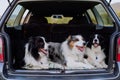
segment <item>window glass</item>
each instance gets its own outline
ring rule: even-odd
[[[16,19],[19,13],[22,8],[22,6],[18,5],[13,12],[9,19],[7,23],[7,27],[11,27],[14,26],[15,22]]]
[[[88,12],[86,13],[88,13],[90,18],[91,18],[92,23],[97,24],[96,18],[95,17],[92,11],[90,9],[86,11]]]
[[[68,24],[68,22],[73,18],[71,17],[65,17],[62,15],[53,15],[50,17],[46,17],[48,21],[48,23],[55,24]]]
[[[99,5],[95,6],[95,8],[100,16],[104,26],[112,26],[113,25],[111,17],[110,17],[106,11],[100,3]]]

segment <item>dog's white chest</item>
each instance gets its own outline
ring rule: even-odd
[[[101,47],[97,47],[99,48],[93,48],[92,51],[94,52],[95,56],[96,57],[94,57],[97,62],[101,62],[105,57],[103,50],[101,50]]]
[[[46,54],[39,52],[39,54],[41,57],[42,58],[38,61],[42,64],[47,64],[48,63],[48,59]]]

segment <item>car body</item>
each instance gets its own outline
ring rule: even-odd
[[[0,71],[1,79],[12,80],[98,80],[120,80],[120,32],[120,23],[119,19],[111,7],[109,3],[105,0],[53,0],[13,0],[9,5],[3,16],[1,17],[0,24]],[[24,56],[24,51],[21,53],[28,38],[31,36],[41,35],[47,37],[48,42],[49,41],[53,41],[61,42],[66,39],[66,37],[70,34],[78,34],[79,32],[84,36],[87,41],[88,37],[92,34],[97,32],[98,33],[103,35],[106,40],[105,42],[106,48],[106,52],[108,68],[106,69],[102,69],[80,70],[67,70],[63,73],[59,70],[28,70],[19,68],[21,64],[21,56]],[[40,24],[40,26],[44,26],[44,28],[36,27],[36,29],[32,27],[20,27],[29,23],[30,16],[34,15],[44,16],[48,20],[48,24]],[[81,21],[81,22],[85,22],[75,25],[74,25],[76,22],[69,23],[69,21],[81,14],[82,14],[82,16],[87,18],[85,21],[83,17]],[[82,26],[79,30],[78,26]],[[49,30],[47,29],[50,28]],[[22,54],[20,55],[17,54]],[[15,65],[13,64],[16,63]]]

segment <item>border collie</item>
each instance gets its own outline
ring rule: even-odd
[[[85,58],[84,60],[85,49],[86,49],[85,45],[86,43],[83,37],[81,36],[83,35],[71,35],[73,36],[69,36],[61,45],[62,54],[63,54],[66,60],[66,65],[67,65],[66,69],[90,69],[95,68],[90,64],[86,63]]]
[[[48,45],[45,40],[45,38],[40,36],[35,36],[37,37],[31,37],[28,42],[25,46],[25,57],[24,58],[25,64],[24,68],[31,69],[48,69],[49,68],[48,57]]]
[[[95,34],[91,36],[87,46],[88,47],[86,51],[86,53],[88,56],[88,61],[97,68],[107,68],[107,65],[105,63],[105,59],[106,57],[104,52],[103,41],[104,43],[103,37],[99,34]]]
[[[58,45],[58,47],[60,46],[55,43],[51,42],[52,43],[47,43],[45,40],[45,38],[40,36],[35,36],[37,37],[31,37],[28,42],[25,46],[25,58],[24,56],[25,66],[22,68],[31,69],[47,69],[51,68],[64,69],[63,62],[65,65],[65,62],[64,58],[61,54],[60,52],[59,54],[57,50],[53,51],[54,47],[56,49]]]

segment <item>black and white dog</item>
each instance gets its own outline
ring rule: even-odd
[[[85,43],[86,45],[86,43],[83,37],[81,36],[83,35],[71,35],[73,36],[69,36],[61,45],[62,54],[63,54],[66,60],[66,65],[67,65],[66,69],[90,69],[95,68],[90,64],[86,63],[85,58],[84,60],[84,55],[86,51],[85,52],[86,48]]]
[[[24,58],[25,64],[24,68],[31,69],[48,69],[49,68],[48,57],[49,53],[48,55],[48,45],[45,40],[45,38],[40,36],[35,36],[37,37],[31,37],[28,42],[25,46],[25,57]]]
[[[61,52],[60,54],[59,47],[60,46],[59,43],[55,43],[51,42],[47,43],[45,40],[45,38],[40,36],[35,36],[37,37],[31,37],[28,42],[25,46],[25,56],[24,58],[25,64],[24,68],[29,69],[44,69],[55,68],[64,69],[64,65],[66,64],[65,61],[64,56],[62,54]]]
[[[105,63],[105,59],[106,57],[104,51],[104,45],[103,47],[104,43],[103,44],[104,41],[103,37],[99,34],[95,34],[91,36],[89,41],[87,45],[87,48],[86,53],[88,56],[88,61],[97,68],[107,68],[107,65]]]

